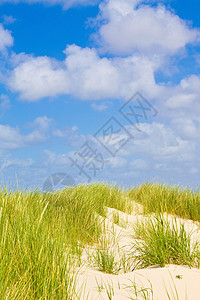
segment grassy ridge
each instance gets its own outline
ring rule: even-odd
[[[186,188],[182,188],[178,186],[169,186],[162,184],[155,184],[145,183],[139,187],[135,187],[131,188],[128,192],[128,196],[135,201],[143,205],[145,213],[149,213],[153,212],[160,213],[167,212],[165,213],[176,215],[183,218],[192,220],[196,221],[200,221],[200,192],[198,191],[193,192],[192,190]]]

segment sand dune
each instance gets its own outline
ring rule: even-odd
[[[78,270],[79,275],[76,289],[77,291],[82,291],[81,299],[117,299],[121,300],[126,299],[154,299],[158,300],[175,299],[186,300],[184,299],[196,300],[200,299],[200,270],[193,268],[191,270],[188,266],[172,265],[168,265],[162,268],[158,266],[154,266],[143,269],[135,270],[125,273],[122,271],[116,275],[112,274],[106,274],[98,270],[98,267],[92,266],[88,254],[93,252],[94,248],[88,248],[83,257],[84,264]],[[126,214],[115,209],[107,208],[107,217],[105,221],[106,231],[106,236],[110,249],[115,252],[116,250],[116,257],[129,253],[132,246],[132,242],[133,238],[132,233],[132,227],[138,219],[143,221],[146,217],[138,212],[131,215]],[[185,228],[188,233],[194,231],[193,237],[195,240],[200,237],[199,225],[193,221],[176,218],[178,223],[184,223]],[[113,223],[113,216],[117,214],[118,218],[118,225]],[[174,216],[168,216],[168,219],[173,220]],[[170,298],[168,297],[167,292],[169,293]],[[145,294],[147,298],[143,298]]]

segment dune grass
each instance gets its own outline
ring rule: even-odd
[[[53,193],[40,193],[38,190],[29,192],[25,191],[8,191],[4,188],[0,192],[0,299],[71,299],[74,292],[73,289],[75,278],[73,271],[73,267],[77,258],[81,256],[82,246],[97,243],[103,231],[102,221],[99,219],[99,215],[105,216],[105,205],[126,211],[130,209],[123,191],[116,187],[111,187],[104,184],[97,184],[95,185],[81,186],[66,189]]]
[[[133,200],[143,205],[145,213],[153,213],[151,212],[161,213],[165,212],[169,214],[176,215],[183,218],[192,220],[196,221],[200,221],[200,191],[193,191],[187,188],[183,188],[179,186],[168,186],[164,184],[157,184],[145,183],[138,187],[131,188],[128,192],[128,196]]]
[[[184,223],[178,223],[176,219],[171,220],[166,216],[160,214],[155,217],[149,218],[144,221],[138,221],[134,227],[133,252],[133,258],[136,262],[138,268],[142,268],[154,265],[159,265],[157,266],[163,267],[167,264],[187,265],[190,267],[199,267],[200,260],[200,256],[199,241],[196,241],[193,243],[191,238],[193,233],[187,233],[184,227]]]
[[[73,287],[74,279],[71,275],[72,263],[72,257],[69,250],[65,245],[67,230],[65,227],[65,217],[56,211],[51,209],[51,205],[46,197],[37,191],[33,192],[8,192],[5,190],[0,193],[0,206],[1,210],[0,223],[0,299],[49,299],[49,297],[56,299],[62,299],[65,294],[69,299],[73,293]]]
[[[77,275],[75,267],[81,264],[82,250],[87,246],[97,245],[101,242],[102,236],[105,232],[104,219],[106,215],[106,207],[114,208],[126,213],[132,213],[134,201],[143,205],[145,213],[154,212],[166,212],[195,220],[200,220],[200,197],[198,192],[194,193],[188,190],[181,190],[180,188],[146,184],[128,191],[115,186],[100,184],[82,185],[71,188],[67,188],[56,192],[42,193],[38,191],[9,191],[4,188],[0,189],[0,299],[78,299],[75,290]],[[194,263],[189,252],[190,242],[183,229],[175,234],[175,229],[166,233],[159,224],[153,230],[149,222],[149,233],[152,237],[156,235],[156,230],[160,230],[161,238],[165,239],[169,235],[174,238],[174,256],[182,244],[178,243],[179,238],[183,243],[182,256],[173,261],[179,263],[183,262],[193,265]],[[110,272],[115,269],[114,257],[104,249],[100,252],[96,252],[96,259],[102,270]],[[149,241],[145,235],[144,228],[140,227],[142,239]],[[151,257],[146,246],[143,250],[143,255]],[[155,260],[151,259],[147,264],[155,264]],[[160,264],[167,262],[161,257]],[[117,214],[114,222],[119,223]],[[126,262],[123,262],[127,270]]]

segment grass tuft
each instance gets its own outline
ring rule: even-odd
[[[167,264],[187,265],[190,267],[199,267],[199,245],[198,241],[194,244],[192,244],[191,237],[192,233],[188,235],[183,224],[178,224],[176,218],[170,221],[168,217],[165,217],[161,214],[154,218],[149,218],[145,221],[139,221],[134,228],[135,233],[133,243],[133,254],[134,258],[137,263],[137,268],[142,267],[140,268],[156,265],[163,267]]]

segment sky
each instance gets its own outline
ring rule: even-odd
[[[29,189],[38,188],[42,189],[73,184],[104,182],[127,188],[147,182],[156,182],[198,189],[200,185],[200,26],[200,0],[194,0],[155,0],[151,1],[131,0],[0,0],[0,185]]]

